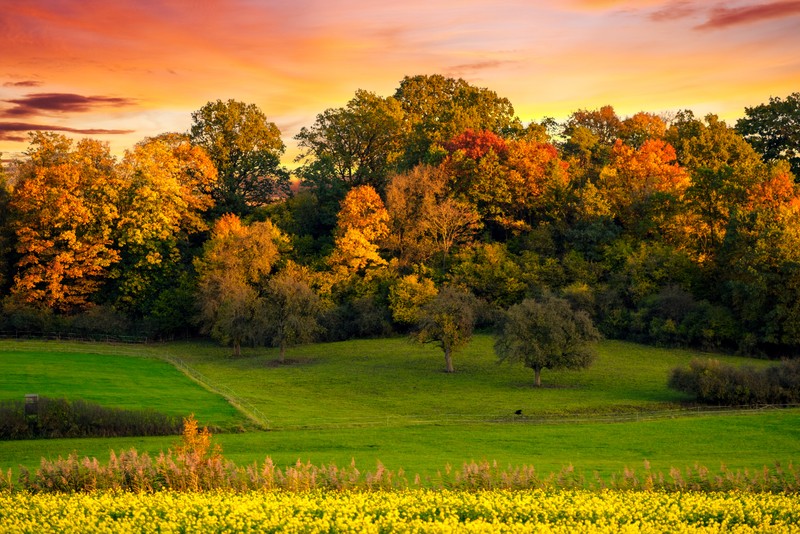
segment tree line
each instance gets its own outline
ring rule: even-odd
[[[0,330],[98,329],[116,333],[136,331],[155,338],[204,333],[232,346],[267,344],[285,349],[300,342],[409,333],[429,340],[436,306],[457,309],[477,327],[503,330],[508,321],[538,313],[556,317],[562,301],[605,336],[651,343],[774,356],[793,356],[800,346],[800,193],[795,178],[800,170],[800,92],[746,109],[733,127],[712,114],[698,119],[689,109],[668,115],[643,112],[620,118],[611,106],[574,111],[563,123],[548,119],[523,125],[508,99],[459,79],[432,75],[405,77],[391,97],[360,90],[342,107],[325,110],[295,137],[302,151],[291,171],[280,162],[285,149],[278,129],[256,105],[231,100],[210,102],[192,114],[191,130],[147,138],[115,159],[106,144],[90,139],[74,141],[56,132],[34,132],[23,156],[11,162],[0,177]],[[500,345],[497,353],[510,358],[509,344]],[[550,302],[543,312],[523,307]]]

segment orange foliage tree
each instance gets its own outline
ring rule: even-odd
[[[17,163],[16,186],[9,206],[12,213],[12,227],[16,236],[16,250],[20,258],[16,263],[12,293],[22,301],[66,312],[78,311],[87,307],[92,297],[109,275],[109,268],[119,257],[112,245],[112,229],[118,218],[117,205],[118,182],[114,160],[106,144],[91,140],[82,140],[74,148],[72,141],[61,135],[50,133],[35,133],[25,161]]]

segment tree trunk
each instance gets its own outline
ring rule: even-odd
[[[454,366],[453,368],[451,349],[447,348],[445,351],[446,373],[453,373],[454,371]]]
[[[539,367],[534,367],[535,377],[535,386],[537,387],[541,387],[541,368]]]
[[[280,359],[280,363],[285,363],[285,355],[286,347],[285,343],[281,343],[279,349]]]
[[[234,357],[238,357],[237,358],[241,356],[241,344],[240,340],[237,338],[233,340],[233,345]]]

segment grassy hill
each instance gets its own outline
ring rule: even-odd
[[[272,457],[279,465],[303,461],[345,464],[355,459],[360,467],[371,469],[379,459],[389,468],[425,474],[469,460],[496,460],[501,464],[533,464],[543,473],[571,464],[581,471],[606,474],[649,461],[657,470],[703,464],[713,469],[724,463],[730,467],[755,468],[775,462],[797,461],[800,456],[800,411],[788,410],[695,416],[677,408],[686,397],[665,387],[668,370],[700,355],[691,351],[660,349],[613,341],[601,342],[599,359],[591,369],[577,372],[543,372],[543,389],[533,388],[531,370],[495,362],[490,336],[479,336],[455,358],[456,374],[444,374],[442,352],[398,339],[364,340],[301,347],[289,352],[289,364],[277,365],[275,350],[251,349],[242,358],[230,359],[229,350],[202,342],[136,347],[30,342],[0,343],[0,395],[6,399],[30,393],[73,396],[121,407],[150,407],[168,413],[195,414],[201,422],[231,428],[244,424],[244,416],[221,398],[222,392],[272,430],[216,435],[226,456],[241,464]],[[171,438],[121,438],[110,440],[58,440],[0,443],[0,468],[37,465],[39,457],[71,453],[107,458],[108,451],[129,448],[155,453],[176,441]],[[205,388],[165,362],[165,358],[189,371]],[[741,358],[720,357],[732,363],[766,364]]]

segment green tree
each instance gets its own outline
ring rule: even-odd
[[[586,312],[574,311],[566,300],[553,297],[546,297],[540,300],[527,299],[509,309],[503,327],[496,339],[494,347],[496,353],[501,361],[518,362],[534,370],[536,387],[541,387],[541,369],[578,369],[588,367],[596,357],[594,344],[600,339],[600,335]]]
[[[800,175],[800,92],[795,92],[783,99],[779,97],[771,97],[768,104],[761,104],[757,106],[745,108],[745,117],[738,120],[736,124],[736,130],[763,156],[765,161],[770,162],[780,159],[785,159],[790,163],[792,172],[797,180]]]
[[[266,286],[258,315],[264,324],[266,339],[271,345],[279,348],[280,362],[284,364],[286,349],[298,344],[312,342],[320,329],[318,318],[320,307],[320,299],[303,278],[302,273],[296,268],[287,268],[272,276]]]
[[[473,86],[462,79],[454,79],[439,75],[405,76],[393,96],[403,107],[409,133],[409,139],[405,149],[403,167],[406,171],[421,163],[435,163],[443,153],[440,147],[447,141],[468,129],[479,131],[487,130],[499,134],[520,131],[522,127],[509,100],[488,89]]]
[[[410,274],[399,279],[390,287],[388,298],[393,320],[401,324],[412,325],[419,323],[422,307],[434,298],[438,292],[432,280],[415,274]]]
[[[453,359],[453,353],[467,344],[472,336],[475,320],[475,309],[474,298],[469,292],[450,286],[446,286],[429,302],[422,307],[417,331],[412,334],[413,338],[422,343],[434,343],[441,348],[444,353],[446,368],[446,372],[450,373],[454,372]]]
[[[213,191],[217,213],[234,213],[240,215],[250,213],[253,208],[271,203],[275,200],[289,195],[289,172],[280,165],[280,158],[285,149],[278,127],[267,119],[263,112],[255,105],[231,100],[224,102],[219,100],[208,103],[199,110],[192,113],[192,123],[190,133],[192,142],[204,148],[217,168],[219,181]]]
[[[398,101],[391,97],[383,98],[365,90],[358,90],[353,98],[342,108],[329,109],[318,115],[312,127],[303,127],[296,136],[299,146],[305,150],[297,160],[307,160],[314,168],[298,170],[306,183],[314,188],[319,162],[324,162],[329,166],[334,178],[346,189],[362,185],[370,185],[380,193],[384,191],[389,173],[394,169],[401,154],[404,138],[403,110]]]

